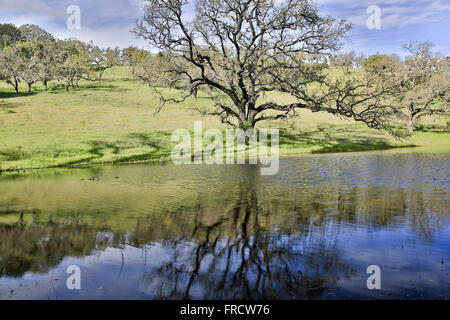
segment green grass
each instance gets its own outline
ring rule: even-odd
[[[168,104],[160,113],[154,114],[159,102],[158,95],[145,84],[130,79],[128,67],[120,66],[106,71],[102,83],[80,82],[80,88],[66,92],[56,81],[50,82],[49,91],[43,92],[41,83],[34,85],[32,94],[26,94],[26,87],[22,84],[21,93],[15,94],[10,86],[3,82],[0,85],[0,171],[22,170],[38,168],[125,162],[160,160],[168,159],[173,145],[170,141],[170,136],[173,130],[183,128],[192,130],[194,121],[202,120],[204,128],[225,128],[216,117],[202,117],[192,107],[206,108],[213,102],[204,94],[200,93],[197,99],[189,99],[181,104]],[[418,131],[405,141],[397,141],[386,133],[370,129],[363,125],[335,117],[326,113],[312,113],[306,110],[301,112],[293,124],[280,121],[264,124],[265,127],[281,128],[280,151],[282,155],[305,153],[343,152],[377,150],[409,146],[431,146],[450,149],[450,134],[444,131],[447,119],[441,118],[424,119]],[[281,93],[273,93],[268,98],[287,102],[293,98]]]

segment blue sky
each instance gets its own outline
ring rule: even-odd
[[[402,44],[412,41],[417,41],[421,42],[428,41],[436,45],[435,49],[445,55],[450,55],[450,0],[318,0],[323,12],[338,18],[345,18],[352,22],[353,26],[349,40],[345,42],[345,49],[359,51],[367,53],[396,53],[403,56]],[[366,9],[373,4],[381,8],[381,28],[371,30],[367,28],[366,22],[369,16]]]
[[[403,55],[401,45],[409,41],[430,41],[436,45],[436,50],[446,55],[450,55],[450,0],[316,0],[323,13],[339,18],[346,18],[354,24],[349,39],[345,41],[344,51],[354,50],[368,54],[377,53],[395,53]],[[28,23],[36,24],[46,29],[59,38],[75,37],[85,41],[92,40],[102,46],[117,46],[124,47],[132,44],[142,47],[146,47],[146,42],[134,38],[130,31],[136,20],[142,15],[142,0],[0,0],[0,22],[6,22],[13,23],[18,26]],[[78,5],[81,10],[81,30],[69,30],[66,26],[66,20],[69,15],[65,12],[70,5]],[[377,5],[381,10],[381,29],[368,30],[366,23],[369,16],[366,9],[372,5]]]

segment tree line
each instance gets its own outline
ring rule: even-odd
[[[42,80],[44,91],[48,90],[47,85],[50,80],[56,80],[64,84],[67,92],[71,86],[76,87],[81,79],[101,82],[104,71],[122,63],[128,63],[135,69],[137,53],[148,55],[147,51],[132,47],[122,50],[118,48],[102,48],[91,42],[83,42],[76,39],[68,39],[62,40],[56,39],[48,32],[36,25],[25,25],[18,28],[11,24],[2,24],[0,28],[0,77],[13,87],[15,92],[19,93],[19,82],[27,83],[29,94],[34,84]]]

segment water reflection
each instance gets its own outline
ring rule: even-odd
[[[18,223],[10,227],[5,227],[0,230],[0,277],[21,277],[27,272],[46,273],[52,268],[58,265],[66,256],[81,257],[89,254],[95,249],[101,248],[101,243],[96,240],[96,228],[80,221],[75,217],[69,217],[68,221],[56,224],[51,222],[45,223],[34,223],[28,227],[23,221],[19,219]]]
[[[279,176],[262,178],[256,166],[217,168],[203,166],[187,168],[131,166],[106,168],[96,172],[96,182],[88,183],[79,177],[89,175],[83,170],[67,175],[9,180],[2,183],[11,187],[0,200],[4,227],[0,227],[0,298],[57,298],[226,299],[305,299],[365,298],[447,298],[449,294],[450,228],[448,190],[448,159],[437,155],[394,156],[376,154],[362,157],[349,155],[315,157],[283,160]],[[66,267],[77,263],[82,269],[82,291],[70,291],[65,287]],[[366,267],[372,264],[380,265],[383,274],[381,291],[369,291],[366,286]],[[406,171],[412,161],[433,176]],[[28,192],[25,197],[18,189]]]
[[[322,236],[312,238],[309,230],[305,227],[299,228],[295,227],[287,232],[285,226],[277,225],[271,220],[271,213],[260,206],[256,191],[251,184],[241,185],[239,196],[232,208],[213,218],[209,217],[210,213],[199,207],[192,213],[193,223],[187,228],[189,237],[163,244],[170,253],[170,263],[155,269],[147,270],[143,276],[143,281],[156,289],[155,294],[158,298],[181,299],[196,298],[219,299],[268,299],[310,297],[318,296],[330,286],[334,285],[339,278],[349,276],[352,270],[339,259],[339,251],[333,243],[333,239],[328,239]],[[131,245],[146,243],[145,235],[149,235],[149,229],[140,230],[132,235],[136,242]]]

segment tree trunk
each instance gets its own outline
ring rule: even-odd
[[[43,85],[44,91],[47,91],[47,81],[45,78],[43,81]]]
[[[100,84],[101,80],[102,76],[103,76],[104,70],[100,70],[99,73],[99,77],[98,81]]]
[[[414,103],[411,103],[408,108],[408,119],[407,128],[408,132],[412,133],[414,131],[415,123],[416,125],[415,112]]]
[[[19,90],[18,83],[17,79],[15,79],[14,90],[15,88],[15,93],[19,93]]]
[[[410,118],[409,120],[408,118],[408,122],[407,126],[408,132],[412,133],[414,130],[416,122],[414,119]]]
[[[32,83],[27,83],[28,87],[28,93],[31,94],[32,87]]]

